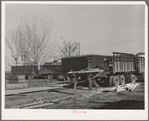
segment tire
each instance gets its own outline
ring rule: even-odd
[[[130,74],[130,83],[135,83],[136,82],[136,78],[134,74]]]
[[[65,76],[64,79],[64,81],[70,81],[70,80],[69,76]]]
[[[114,86],[118,86],[119,84],[119,80],[118,76],[114,76],[113,78],[112,85]]]
[[[52,80],[53,79],[53,75],[50,74],[47,76],[49,80]]]
[[[109,79],[109,85],[112,86],[113,84],[112,85],[113,77],[115,76],[110,76]]]
[[[125,83],[125,77],[123,75],[119,75],[119,79],[120,85],[124,85]]]
[[[32,80],[34,76],[32,75],[28,75],[28,79],[31,80]]]

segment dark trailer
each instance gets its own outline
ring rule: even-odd
[[[91,69],[96,68],[104,69],[107,68],[108,65],[109,64],[104,61],[106,59],[112,59],[112,56],[98,55],[82,55],[80,56],[75,56],[62,58],[62,72],[65,73],[69,72],[70,71],[78,71],[89,68]]]
[[[95,55],[91,54],[93,55],[87,55],[75,56],[62,58],[62,72],[63,74],[67,74],[66,78],[64,79],[69,80],[70,80],[71,77],[69,77],[70,75],[68,74],[70,71],[76,73],[78,73],[77,76],[77,78],[82,78],[79,80],[86,80],[87,76],[87,74],[83,71],[88,70],[92,70],[90,69],[95,70],[93,69],[97,68],[101,70],[106,70],[110,68],[108,68],[109,62],[110,61],[104,61],[107,60],[112,60],[112,56],[99,55]],[[82,71],[79,73],[78,72],[78,71]],[[95,73],[97,73],[96,71]]]
[[[54,62],[47,62],[42,65],[40,65],[40,69],[37,65],[31,65],[15,66],[11,66],[11,74],[14,75],[25,75],[25,78],[30,80],[34,78],[35,77],[40,77],[40,78],[42,77],[50,79],[54,79],[52,78],[57,77],[60,79],[64,77],[60,76],[62,74],[62,70],[61,63],[60,63],[56,60],[52,61]]]
[[[38,66],[30,65],[27,65],[23,66],[11,66],[11,74],[14,75],[25,75],[25,78],[30,80],[34,78],[33,77],[38,75]]]
[[[62,69],[61,65],[40,65],[39,75],[45,78],[51,79],[56,78],[60,78],[60,77],[62,74]]]

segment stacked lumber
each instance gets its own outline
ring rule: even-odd
[[[10,76],[9,77],[9,84],[16,84],[21,83],[25,83],[26,81],[24,77],[25,76],[22,76],[18,75],[20,76],[12,75]]]
[[[139,83],[135,83],[135,84],[127,86],[126,89],[126,90],[130,91],[134,91],[135,88],[141,84]]]
[[[24,76],[18,75],[20,76],[15,75],[11,75],[10,77],[9,75],[9,79],[7,83],[6,84],[6,89],[14,89],[23,88],[27,88],[28,84],[27,85],[27,80],[25,80]]]
[[[87,97],[91,97],[91,96],[103,93],[111,92],[115,92],[128,91],[134,91],[135,88],[141,84],[139,83],[128,83],[130,84],[126,84],[122,86],[122,85],[115,87],[111,87],[98,89],[95,91],[90,92],[86,94],[83,94],[82,98],[83,97],[83,98]],[[77,98],[80,99],[81,99],[81,98]]]
[[[98,90],[97,91],[93,91],[89,93],[85,94],[83,94],[83,97],[90,97],[94,95],[102,93]]]

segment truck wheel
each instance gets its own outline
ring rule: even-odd
[[[119,84],[119,80],[118,76],[114,76],[113,79],[112,83],[114,87],[115,86],[118,86]]]
[[[119,75],[119,77],[120,85],[124,85],[125,83],[125,77],[123,75]]]
[[[109,85],[112,86],[113,77],[115,76],[110,76],[109,79]]]
[[[28,79],[31,80],[33,79],[33,75],[28,75]]]
[[[49,74],[48,77],[49,80],[52,80],[53,79],[53,75]]]
[[[70,81],[70,80],[69,76],[65,76],[64,79],[64,81]]]
[[[130,77],[130,83],[135,83],[136,79],[135,75],[133,74],[131,74]]]

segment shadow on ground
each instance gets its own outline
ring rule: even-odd
[[[122,101],[111,102],[107,102],[105,103],[106,105],[100,107],[96,106],[98,107],[90,107],[93,109],[144,109],[144,101],[130,100],[120,100]]]

